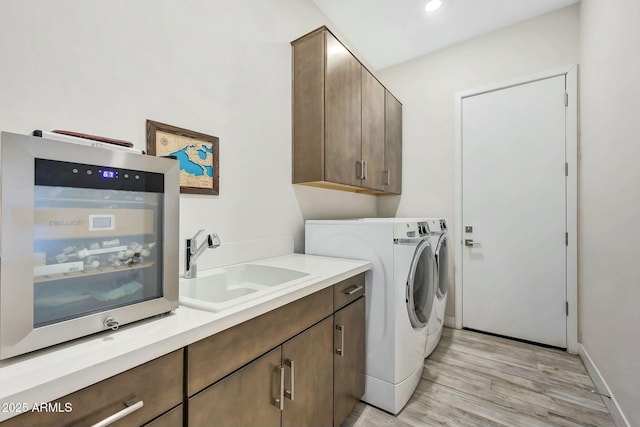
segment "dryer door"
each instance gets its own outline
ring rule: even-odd
[[[445,233],[440,236],[435,252],[435,257],[438,281],[436,291],[436,295],[439,300],[442,300],[447,294],[447,283],[449,266],[448,251],[448,235]]]
[[[428,240],[423,240],[416,248],[413,258],[406,286],[406,299],[408,312],[411,323],[414,328],[422,328],[426,326],[430,317],[432,308],[435,291],[434,281],[435,269],[434,254],[431,246]]]

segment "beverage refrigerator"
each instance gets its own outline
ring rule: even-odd
[[[35,137],[2,132],[0,144],[0,359],[11,357],[171,311],[178,306],[179,165],[176,160],[77,145]]]

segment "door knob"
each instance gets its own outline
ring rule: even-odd
[[[479,242],[474,242],[474,240],[472,239],[465,239],[465,246],[470,247],[479,246],[482,244]]]

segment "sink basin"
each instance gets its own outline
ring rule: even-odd
[[[284,268],[253,264],[240,264],[238,265],[199,272],[199,277],[191,279],[180,279],[179,288],[179,304],[186,306],[215,312],[219,312],[234,306],[307,280],[311,277],[308,273]]]

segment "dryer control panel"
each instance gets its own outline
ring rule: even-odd
[[[394,223],[394,239],[404,239],[419,238],[429,236],[430,232],[429,227],[426,221],[421,221],[417,222],[400,222]]]
[[[447,224],[446,219],[436,218],[431,218],[427,220],[431,231],[431,233],[439,234],[443,234],[447,232]]]

